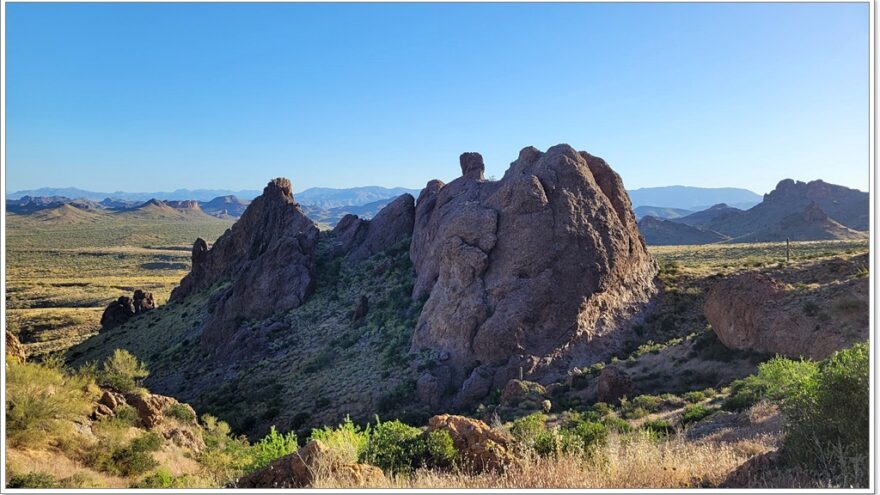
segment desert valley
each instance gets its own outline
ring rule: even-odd
[[[603,159],[563,144],[544,150],[524,147],[500,179],[487,178],[481,154],[462,153],[459,176],[448,183],[431,179],[421,191],[398,188],[314,189],[295,194],[290,179],[272,178],[262,191],[183,192],[165,197],[44,190],[11,194],[6,203],[6,468],[9,487],[271,488],[278,487],[568,488],[861,487],[868,483],[869,193],[818,180],[783,179],[763,197],[742,189],[657,188],[626,191],[622,178]]]

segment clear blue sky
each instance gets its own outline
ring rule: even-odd
[[[7,189],[72,186],[101,191],[154,191],[180,188],[261,188],[272,176],[290,177],[296,191],[313,186],[393,185],[420,188],[431,178],[449,180],[459,175],[458,155],[465,150],[484,153],[488,174],[500,177],[521,148],[530,144],[542,149],[562,141],[606,159],[622,176],[628,188],[665,185],[734,186],[765,192],[783,178],[820,179],[868,190],[869,4],[77,4],[7,4]]]

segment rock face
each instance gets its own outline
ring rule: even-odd
[[[341,481],[351,487],[386,487],[390,485],[379,467],[363,464],[348,464],[333,462],[330,455],[329,448],[319,441],[312,440],[295,453],[279,458],[264,468],[239,479],[235,486],[237,488],[302,488],[311,487],[316,478],[323,474],[331,474],[335,480]]]
[[[408,194],[403,194],[387,205],[371,220],[360,219],[355,215],[346,215],[333,230],[338,242],[337,252],[346,256],[349,261],[357,262],[368,258],[408,238],[412,233],[415,213],[414,198]]]
[[[677,221],[660,219],[653,216],[646,216],[638,222],[639,228],[647,244],[652,245],[699,245],[725,241],[727,237],[717,232],[700,229]]]
[[[463,457],[466,463],[465,467],[478,471],[493,470],[501,470],[513,463],[514,457],[509,451],[510,439],[503,434],[491,428],[482,421],[461,416],[443,414],[429,418],[427,432],[438,430],[447,431],[451,437],[455,448]]]
[[[204,240],[198,238],[193,247],[192,270],[172,293],[171,301],[175,302],[230,278],[232,283],[216,300],[216,304],[202,335],[203,343],[214,346],[231,344],[237,320],[265,318],[277,311],[295,308],[302,304],[314,287],[315,253],[319,232],[315,225],[303,212],[292,196],[290,180],[279,178],[272,181],[264,188],[263,193],[250,204],[237,222],[208,249]]]
[[[26,358],[26,354],[23,346],[16,336],[7,330],[5,332],[5,352],[8,357],[19,362],[25,362]]]
[[[518,367],[524,367],[527,375],[546,376],[548,367],[566,362],[591,363],[617,348],[656,290],[654,279],[658,270],[640,235],[628,196],[618,175],[601,159],[560,144],[543,153],[532,147],[523,149],[500,181],[483,181],[483,162],[477,153],[461,155],[462,176],[448,184],[431,180],[418,197],[410,255],[417,272],[413,298],[427,298],[412,340],[413,351],[428,349],[448,358],[442,361],[450,370],[451,389],[461,388],[453,402],[463,405],[516,377]]]
[[[622,397],[633,398],[636,394],[636,390],[632,379],[623,371],[615,367],[607,367],[603,369],[598,378],[597,387],[597,401],[612,404],[618,403]]]
[[[705,316],[721,342],[729,348],[784,355],[790,357],[804,357],[822,359],[841,349],[868,338],[869,330],[868,277],[852,277],[859,266],[868,268],[867,255],[862,255],[851,261],[833,259],[816,263],[804,269],[804,276],[818,285],[815,289],[793,290],[790,285],[801,280],[791,279],[785,281],[763,273],[747,272],[720,280],[708,291],[704,307]]]

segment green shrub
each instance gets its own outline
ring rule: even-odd
[[[371,429],[368,442],[359,460],[369,464],[375,465],[388,472],[407,472],[424,456],[424,443],[419,441],[421,433],[419,429],[395,420],[394,421],[378,422]]]
[[[251,453],[253,460],[248,468],[249,471],[254,471],[262,468],[279,458],[297,451],[298,447],[297,438],[295,432],[289,432],[283,435],[278,433],[274,425],[270,429],[269,433],[260,440],[251,446]]]
[[[141,481],[132,484],[131,488],[167,489],[172,488],[206,488],[206,481],[198,477],[186,474],[178,476],[174,476],[171,472],[164,468],[158,468],[154,473],[144,477]]]
[[[612,413],[613,411],[610,405],[604,402],[598,402],[593,405],[591,409],[597,413],[602,416],[606,416]]]
[[[836,353],[821,363],[813,376],[799,381],[796,389],[787,393],[782,400],[782,409],[785,419],[785,449],[792,461],[826,471],[826,476],[840,476],[846,468],[845,464],[860,465],[858,479],[848,481],[867,487],[869,443],[869,404],[870,398],[869,349],[867,343],[862,343]]]
[[[518,444],[525,448],[534,448],[535,443],[539,435],[545,431],[545,423],[547,419],[547,415],[537,412],[527,416],[519,418],[513,421],[510,427],[510,432]]]
[[[363,429],[353,423],[349,417],[345,417],[343,423],[334,428],[328,426],[318,429],[312,429],[310,436],[310,440],[318,440],[324,443],[339,461],[346,463],[357,463],[366,448],[370,435],[369,427]]]
[[[780,401],[785,397],[790,395],[804,383],[812,380],[818,369],[815,362],[803,360],[793,360],[777,357],[759,365],[757,374],[735,381],[731,385],[731,394],[722,406],[724,409],[736,411],[745,409],[764,399],[774,401]]]
[[[714,410],[706,407],[701,404],[693,404],[695,405],[688,406],[683,413],[681,420],[682,424],[687,424],[699,421],[703,419],[714,412]]]
[[[157,450],[161,447],[163,440],[161,436],[154,432],[148,432],[130,442],[128,446],[114,450],[108,457],[100,452],[96,452],[96,457],[93,458],[93,465],[98,469],[116,475],[129,477],[140,475],[158,466],[158,462],[153,457],[151,453]]]
[[[31,472],[24,474],[15,474],[11,476],[7,482],[7,488],[42,488],[47,489],[64,488],[55,477],[50,474],[43,472]]]
[[[222,421],[218,421],[215,417],[206,414],[201,417],[201,422],[203,426],[203,436],[206,446],[199,454],[197,460],[207,474],[217,486],[226,486],[247,472],[245,468],[253,464],[252,452],[245,437],[232,437],[229,425]]]
[[[693,391],[685,393],[683,397],[687,402],[692,403],[702,402],[706,398],[705,394],[701,391]]]
[[[630,432],[632,428],[629,423],[625,420],[621,418],[614,416],[609,415],[602,418],[601,422],[605,425],[608,430],[613,431],[620,433],[625,433]]]
[[[196,415],[192,409],[183,404],[173,404],[168,406],[164,412],[168,416],[176,419],[184,423],[192,423],[196,421]]]
[[[104,361],[102,370],[99,374],[99,379],[101,384],[107,386],[124,393],[132,392],[140,385],[141,381],[147,377],[149,373],[144,364],[126,350],[122,349],[115,349],[111,357]]]
[[[447,468],[453,465],[456,461],[459,454],[448,431],[444,430],[434,430],[424,435],[425,451],[425,466],[432,468]]]
[[[642,426],[642,428],[656,435],[661,436],[665,436],[673,432],[673,427],[667,420],[656,419],[645,422]]]
[[[7,439],[14,445],[26,445],[35,447],[60,438],[69,438],[74,420],[87,416],[91,410],[95,393],[89,378],[79,375],[70,375],[54,368],[49,368],[33,363],[21,363],[10,360],[6,364],[6,427]]]

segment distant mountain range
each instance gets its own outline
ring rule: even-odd
[[[745,211],[722,203],[692,214],[678,217],[654,215],[644,216],[639,222],[640,231],[648,244],[659,245],[690,244],[702,244],[718,242],[771,242],[789,239],[795,241],[812,240],[865,239],[869,224],[869,197],[868,193],[818,180],[807,182],[785,179],[779,183],[775,189],[763,197],[761,202]]]
[[[627,191],[634,207],[652,205],[656,207],[683,209],[693,211],[699,211],[715,204],[722,203],[743,209],[747,209],[761,202],[762,196],[749,190],[740,188],[707,188],[676,185],[672,186],[641,188]]]

